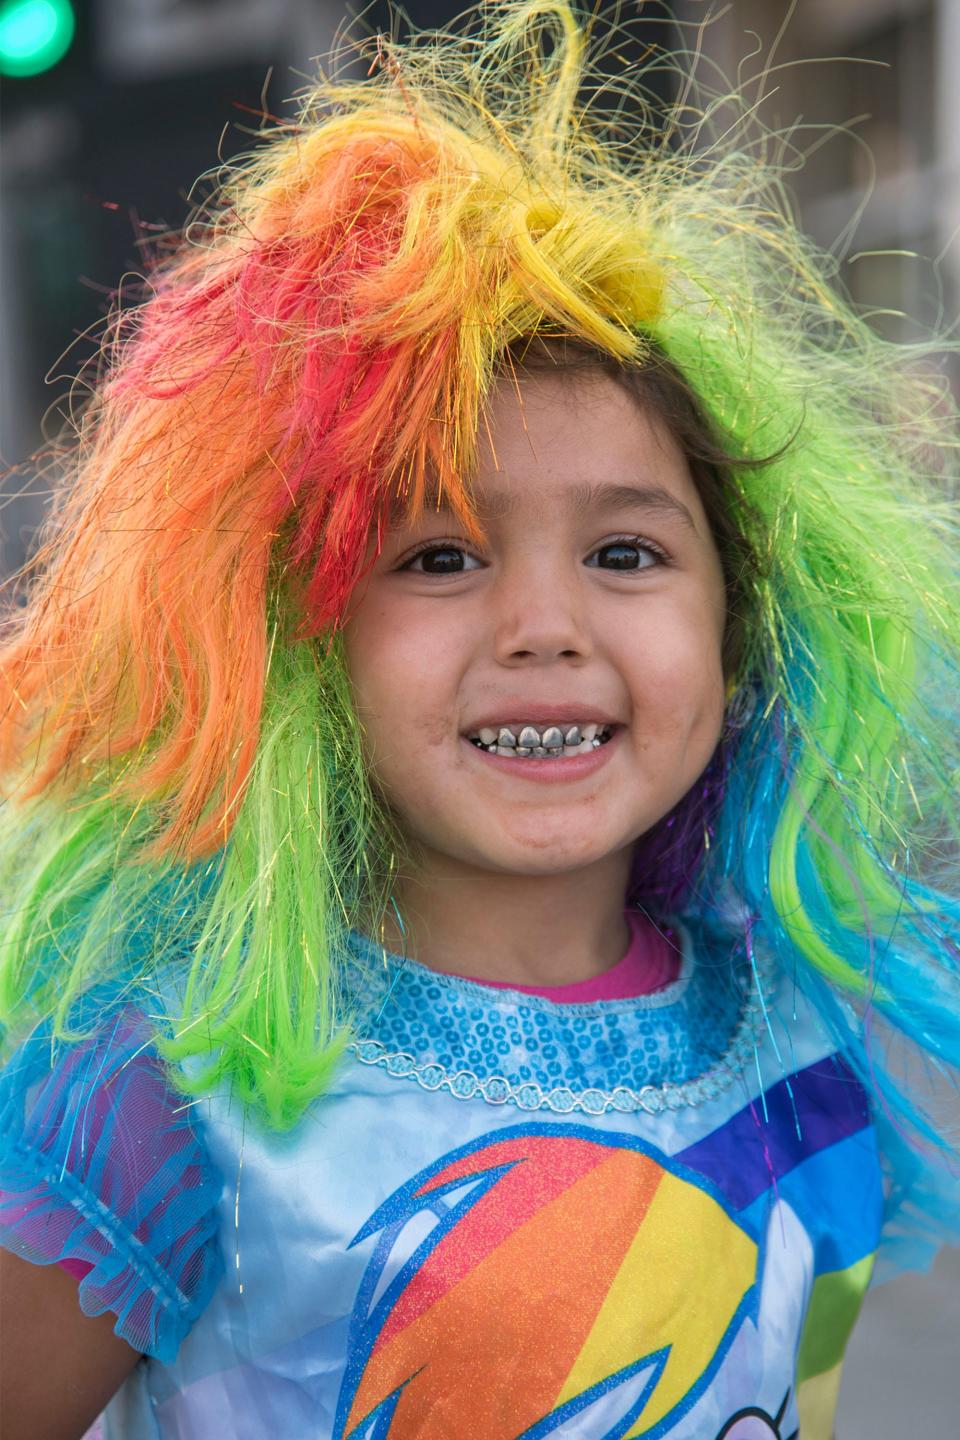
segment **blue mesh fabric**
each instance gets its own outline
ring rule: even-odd
[[[117,1318],[115,1332],[136,1350],[168,1364],[212,1294],[224,1269],[216,1236],[221,1180],[205,1155],[194,1111],[168,1087],[158,1055],[148,1046],[149,1028],[141,1010],[128,1005],[115,1011],[90,1039],[52,1051],[48,1032],[38,1029],[16,1050],[0,1072],[0,1244],[35,1264],[62,1264],[77,1276],[81,1309],[91,1316],[110,1310]]]

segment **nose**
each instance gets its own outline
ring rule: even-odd
[[[574,572],[563,563],[552,562],[542,558],[537,562],[504,569],[498,579],[493,599],[495,622],[495,658],[504,665],[546,664],[561,659],[571,662],[586,661],[593,651],[584,594]]]

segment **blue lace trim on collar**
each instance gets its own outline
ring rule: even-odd
[[[557,1113],[658,1112],[707,1102],[725,1091],[753,1056],[764,1021],[766,975],[756,972],[741,941],[698,925],[676,923],[684,948],[679,976],[660,991],[633,999],[568,1004],[435,972],[414,961],[392,956],[364,937],[351,936],[351,983],[359,1015],[351,1051],[359,1063],[455,1098]]]

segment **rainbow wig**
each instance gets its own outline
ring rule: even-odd
[[[469,483],[483,406],[508,357],[533,338],[563,339],[630,370],[666,359],[683,377],[726,455],[725,506],[752,561],[738,582],[744,640],[736,673],[737,717],[703,781],[638,847],[637,893],[650,907],[713,914],[739,926],[812,996],[876,1095],[887,1120],[892,1183],[933,1216],[953,1145],[912,1096],[928,1071],[950,1078],[960,1059],[960,905],[957,898],[960,640],[956,505],[950,490],[956,414],[926,348],[883,341],[838,293],[833,264],[796,231],[762,147],[704,142],[705,126],[688,127],[689,95],[664,117],[649,114],[642,77],[620,81],[611,107],[583,57],[588,37],[567,0],[519,0],[479,11],[461,30],[378,45],[365,78],[347,71],[310,89],[296,123],[273,123],[250,156],[228,167],[215,200],[149,277],[150,297],[110,323],[101,378],[66,451],[71,473],[3,637],[0,758],[6,778],[0,1013],[10,1042],[43,1017],[63,1044],[76,1037],[79,1000],[179,966],[182,1006],[156,1042],[189,1095],[225,1081],[274,1128],[290,1127],[326,1085],[350,1030],[337,973],[346,928],[376,935],[392,896],[399,844],[366,772],[338,637],[339,623],[389,506],[418,507],[435,487],[473,528]]]

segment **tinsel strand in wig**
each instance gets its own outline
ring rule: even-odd
[[[3,849],[10,898],[0,966],[1,1013],[11,1027],[52,1011],[66,1035],[70,1003],[101,974],[183,965],[185,989],[168,1057],[203,1062],[187,1089],[229,1078],[278,1125],[290,1125],[325,1084],[343,1036],[336,971],[337,939],[350,924],[374,933],[388,901],[395,843],[369,789],[335,635],[390,507],[421,505],[429,477],[471,529],[470,480],[478,423],[505,352],[526,336],[565,336],[629,367],[663,352],[687,380],[729,454],[770,463],[730,468],[726,501],[757,562],[745,602],[748,637],[737,683],[756,692],[752,717],[686,802],[643,841],[637,875],[651,902],[678,889],[667,873],[683,850],[683,907],[735,917],[812,993],[899,1126],[944,1144],[896,1084],[880,1022],[946,1074],[960,1061],[960,915],[956,897],[959,638],[956,508],[950,494],[956,413],[929,365],[933,348],[887,344],[841,298],[830,262],[799,235],[781,205],[779,177],[733,139],[711,145],[703,126],[684,135],[690,97],[668,119],[670,142],[634,108],[644,76],[627,76],[605,117],[601,94],[585,110],[584,32],[566,0],[521,0],[478,12],[474,30],[394,44],[368,78],[326,80],[307,95],[299,123],[278,126],[227,176],[218,202],[152,280],[152,298],[117,324],[108,373],[83,423],[71,482],[38,559],[25,613],[12,618],[0,662],[8,697],[0,739],[12,794]]]

